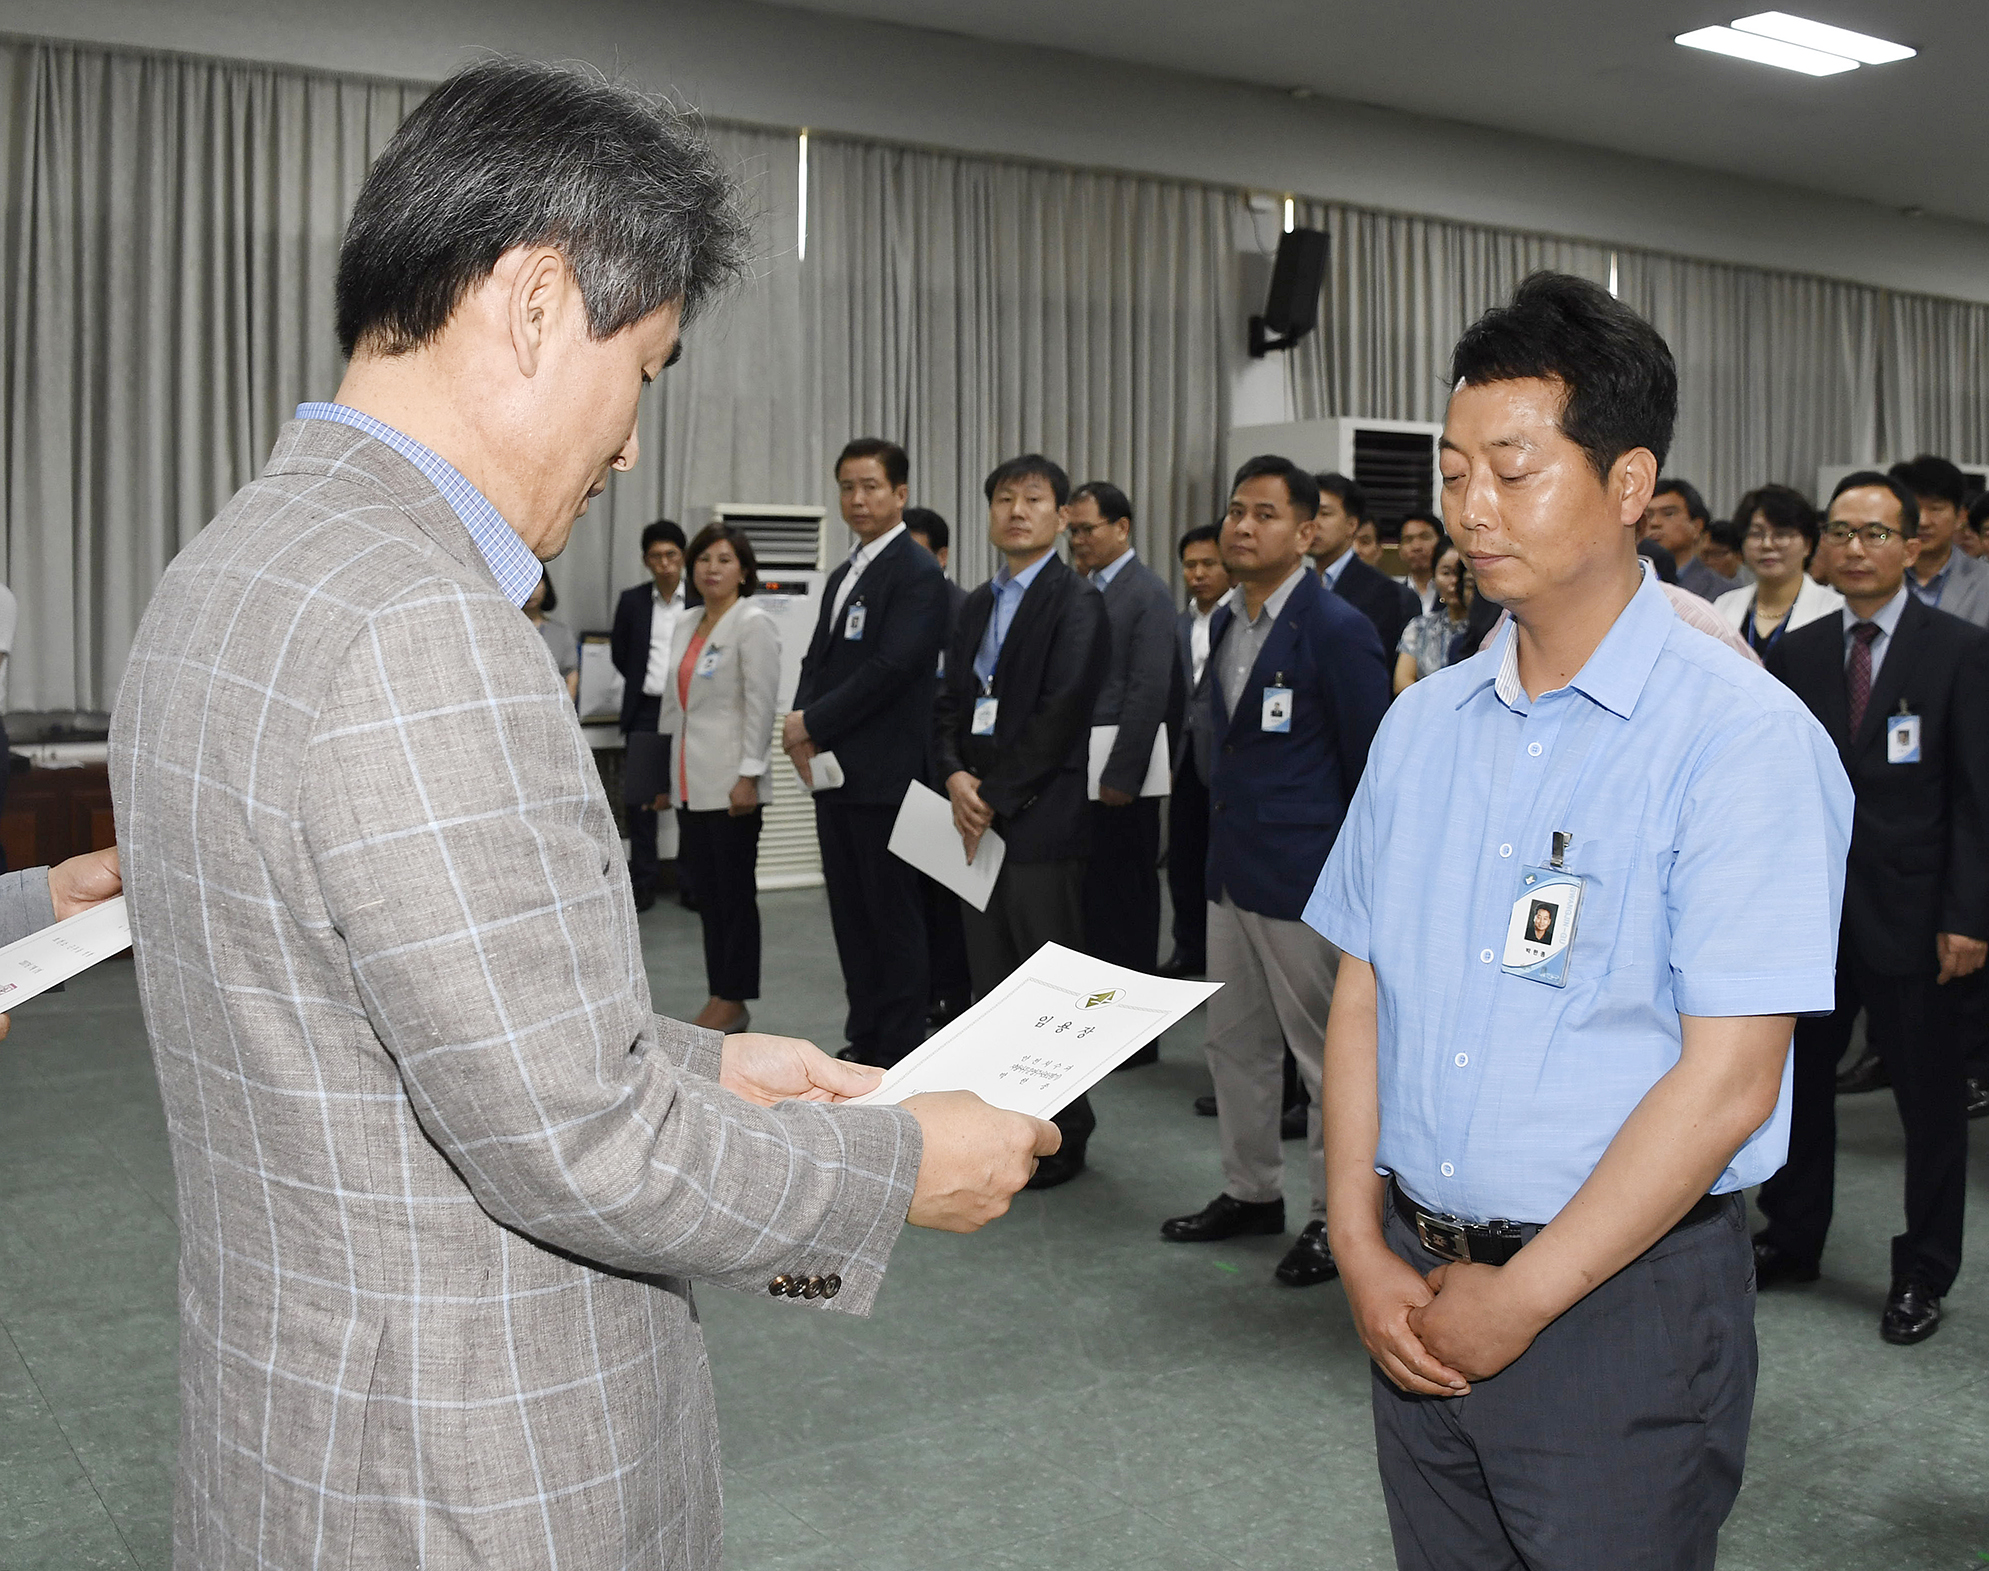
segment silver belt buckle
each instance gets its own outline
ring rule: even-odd
[[[1419,1239],[1427,1250],[1455,1263],[1472,1263],[1465,1225],[1459,1222],[1446,1222],[1417,1209],[1416,1229]]]

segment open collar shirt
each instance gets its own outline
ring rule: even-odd
[[[1218,673],[1228,714],[1233,718],[1242,699],[1249,677],[1273,627],[1284,611],[1307,565],[1303,559],[1262,604],[1254,620],[1247,618],[1244,586],[1239,585],[1230,591],[1226,600],[1233,618],[1216,653]]]
[[[1135,548],[1129,547],[1103,567],[1088,575],[1090,582],[1102,593],[1123,568],[1136,557]]]
[[[1052,548],[1018,574],[1012,574],[1006,560],[991,580],[994,602],[985,631],[977,650],[973,668],[985,690],[990,684],[999,659],[999,654],[1015,615],[1028,589],[1056,553]]]
[[[387,445],[430,480],[462,521],[505,595],[521,608],[544,574],[543,566],[488,499],[462,474],[438,454],[394,428],[352,407],[327,402],[300,403],[295,412],[296,419],[326,421],[350,426]]]
[[[1923,584],[1910,566],[1907,570],[1903,587],[1930,608],[1939,609],[1945,588],[1955,572],[1957,559],[1961,554],[1958,546],[1951,546],[1946,560],[1940,570]],[[1876,675],[1877,662],[1875,649],[1874,671]]]
[[[849,557],[849,569],[840,583],[831,608],[830,619],[832,624],[847,602],[861,574],[907,528],[902,521],[891,529],[854,550]]]
[[[1834,1006],[1834,961],[1853,799],[1835,748],[1808,710],[1773,677],[1680,621],[1647,568],[1641,586],[1581,671],[1564,687],[1531,700],[1519,680],[1516,629],[1509,623],[1486,651],[1410,686],[1386,715],[1343,828],[1304,913],[1308,925],[1376,971],[1380,1131],[1375,1163],[1426,1208],[1472,1221],[1550,1222],[1582,1185],[1632,1110],[1681,1056],[1681,1016],[1827,1014]],[[1564,988],[1504,972],[1502,954],[1524,867],[1547,864],[1555,831],[1572,834],[1564,865],[1586,880]],[[1763,1181],[1785,1161],[1791,1090],[1786,1062],[1777,1107],[1712,1186],[1720,1194]]]
[[[1320,575],[1326,586],[1336,591],[1339,580],[1349,564],[1357,554],[1350,545],[1335,559],[1319,570]]]

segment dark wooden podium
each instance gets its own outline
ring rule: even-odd
[[[69,857],[114,844],[115,832],[107,766],[100,763],[68,768],[35,768],[8,776],[4,810],[0,810],[0,845],[4,845],[9,870],[59,863]]]

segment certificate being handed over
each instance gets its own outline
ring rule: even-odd
[[[1220,988],[1221,984],[1157,978],[1106,963],[1048,942],[989,995],[938,1032],[888,1073],[877,1089],[850,1104],[894,1104],[924,1092],[969,1090],[992,1105],[1048,1119]]]

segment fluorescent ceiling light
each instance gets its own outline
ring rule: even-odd
[[[1857,69],[1860,62],[1853,59],[1725,27],[1707,27],[1675,36],[1675,42],[1683,46],[1717,53],[1820,77]]]
[[[1732,27],[1740,31],[1847,58],[1869,65],[1890,63],[1915,57],[1914,49],[1861,33],[1821,23],[1779,11],[1769,11],[1734,20]]]

